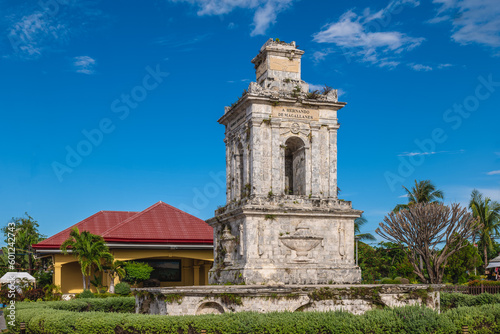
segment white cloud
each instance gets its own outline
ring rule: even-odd
[[[429,23],[436,23],[446,21],[452,23],[452,34],[451,36],[454,41],[463,45],[474,43],[485,45],[494,48],[500,48],[500,6],[498,0],[435,0],[432,2],[438,6],[436,17],[429,21]]]
[[[494,201],[500,201],[500,185],[495,188],[485,188],[477,187],[475,188],[466,186],[446,186],[441,188],[445,194],[445,198],[446,202],[450,203],[455,202],[461,203],[462,206],[468,207],[472,191],[476,189],[481,193],[482,193],[483,197],[487,197]]]
[[[380,67],[387,67],[391,69],[395,68],[396,67],[401,63],[396,61],[391,61],[383,60],[377,65]]]
[[[316,63],[323,60],[330,54],[334,52],[331,48],[329,48],[319,51],[315,51],[312,56],[314,61]]]
[[[312,91],[317,90],[321,91],[324,87],[324,85],[314,84],[309,84],[309,90]]]
[[[1,56],[5,58],[16,57],[26,60],[35,59],[55,50],[59,50],[74,36],[84,31],[88,32],[89,27],[102,27],[101,21],[107,17],[99,10],[94,8],[97,2],[89,1],[45,1],[25,2],[21,1],[10,6],[2,12],[3,18],[0,23],[6,23],[5,33],[11,47],[1,51],[7,52]]]
[[[450,67],[454,66],[453,64],[445,63],[444,64],[440,64],[438,65],[438,69],[441,69]]]
[[[417,1],[405,0],[394,0],[389,3],[386,8],[373,13],[370,8],[366,8],[361,15],[350,10],[341,15],[338,21],[328,24],[319,32],[313,35],[313,40],[319,43],[327,43],[336,45],[346,57],[352,56],[361,59],[362,61],[378,65],[383,67],[387,66],[392,68],[398,65],[399,61],[393,60],[399,55],[420,45],[426,39],[419,37],[420,38],[411,37],[401,32],[388,29],[388,26],[394,16],[402,10],[402,5],[407,4],[414,6],[420,5]],[[320,59],[324,58],[329,52],[324,51],[316,53],[315,58]]]
[[[73,58],[73,64],[75,69],[77,73],[90,74],[95,74],[94,67],[96,63],[95,59],[92,58],[88,56],[79,56]]]
[[[58,23],[51,17],[42,12],[35,12],[35,13],[21,17],[18,21],[14,22],[8,30],[8,38],[14,51],[22,58],[30,59],[31,58],[38,58],[49,43],[66,38],[68,33],[67,27],[63,24]]]
[[[240,80],[230,80],[226,82],[230,83],[234,83],[245,82],[249,82],[252,80],[248,79],[242,79]]]
[[[442,151],[424,152],[419,152],[421,151],[413,152],[404,152],[400,154],[397,155],[399,156],[410,156],[408,157],[415,156],[429,155],[442,154],[457,154],[465,152],[465,150],[460,150],[456,151]]]
[[[210,15],[221,15],[231,13],[235,8],[249,9],[254,11],[253,24],[254,27],[251,33],[252,36],[265,34],[269,27],[276,22],[277,15],[282,11],[288,8],[294,0],[169,0],[173,2],[187,2],[200,8],[197,13],[199,16]]]
[[[408,64],[409,67],[416,71],[432,71],[432,67],[426,65],[420,64],[419,64],[412,63]]]
[[[487,172],[487,175],[500,175],[500,170],[497,170],[493,171]]]

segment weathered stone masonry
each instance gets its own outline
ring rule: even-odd
[[[354,219],[360,216],[361,211],[353,210],[350,202],[342,201],[337,198],[337,131],[339,127],[337,111],[346,105],[342,102],[338,102],[336,90],[310,94],[307,83],[301,80],[301,57],[304,52],[296,48],[295,43],[286,43],[269,40],[252,61],[256,68],[257,81],[250,84],[246,93],[231,107],[226,107],[224,115],[218,121],[226,127],[227,205],[218,209],[215,217],[207,221],[214,229],[216,243],[215,248],[215,262],[209,277],[211,283],[278,284],[308,284],[353,283],[359,282],[361,277],[359,268],[354,264]]]
[[[258,285],[259,286],[225,286],[185,287],[149,289],[137,292],[136,313],[170,315],[220,314],[219,313],[249,311],[260,312],[287,311],[291,312],[302,311],[329,311],[342,310],[357,314],[361,314],[373,308],[394,307],[407,305],[422,304],[435,309],[439,309],[439,291],[439,286],[419,285],[355,285],[309,286],[294,285],[278,286],[271,287]]]

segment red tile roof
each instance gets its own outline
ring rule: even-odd
[[[115,242],[149,242],[154,243],[213,244],[213,229],[202,220],[161,201],[117,225],[108,230],[102,235],[106,241]]]
[[[33,245],[33,248],[38,249],[46,249],[59,248],[64,241],[69,238],[69,235],[72,228],[77,227],[81,232],[86,230],[94,234],[101,235],[106,231],[127,219],[137,214],[137,212],[115,211],[101,211],[66,229],[52,236],[37,244]]]
[[[49,238],[33,246],[36,249],[58,249],[63,242],[67,239],[72,228],[76,226],[81,231],[86,230],[102,236],[106,242],[142,243],[183,244],[213,244],[213,229],[202,220],[160,201],[141,212],[105,211],[101,211]]]

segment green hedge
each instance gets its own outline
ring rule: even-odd
[[[115,297],[111,298],[90,298],[86,299],[84,298],[67,301],[31,302],[20,302],[16,304],[17,310],[34,309],[53,309],[77,312],[86,312],[93,311],[108,312],[131,313],[135,313],[135,297]]]
[[[345,333],[354,334],[369,333],[373,334],[384,333],[433,333],[437,334],[460,333],[463,325],[469,326],[469,333],[500,333],[500,304],[472,307],[460,307],[440,314],[428,308],[413,306],[399,308],[367,311],[364,315],[357,316],[346,312],[291,312],[261,314],[247,312],[218,315],[183,316],[167,316],[115,313],[93,312],[84,313],[61,310],[57,311],[47,307],[28,308],[23,306],[17,310],[16,323],[12,329],[18,334],[19,322],[26,322],[29,333],[45,334],[49,333],[100,334],[133,334],[143,333],[154,334],[166,333],[185,334],[195,334],[204,330],[208,333],[227,334],[231,333],[288,334]]]
[[[496,286],[500,285],[500,281],[479,280],[478,280],[468,281],[467,285],[472,286],[482,286],[480,285],[489,286]]]
[[[457,293],[446,293],[442,292],[440,295],[441,306],[441,310],[446,310],[463,306],[477,306],[489,304],[500,304],[500,294],[494,294],[484,293],[477,295],[472,295]]]

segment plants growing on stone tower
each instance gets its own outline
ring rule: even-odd
[[[294,97],[298,97],[300,95],[301,91],[301,87],[298,85],[296,86],[295,86],[292,92],[292,96]]]
[[[439,203],[415,203],[398,212],[391,212],[384,218],[384,222],[379,224],[381,228],[377,228],[376,233],[391,242],[399,244],[407,253],[408,258],[412,265],[415,273],[422,281],[434,284],[438,284],[442,282],[445,268],[450,257],[461,249],[467,246],[467,240],[476,234],[483,225],[465,208],[460,207],[459,204],[453,204],[449,207]],[[423,262],[428,275],[419,264],[421,258]],[[442,241],[446,243],[441,249]]]
[[[306,99],[318,99],[320,95],[320,94],[319,90],[314,90],[310,92],[306,95]]]
[[[324,85],[323,89],[322,90],[322,94],[325,95],[326,95],[333,90],[333,88],[327,85]]]

